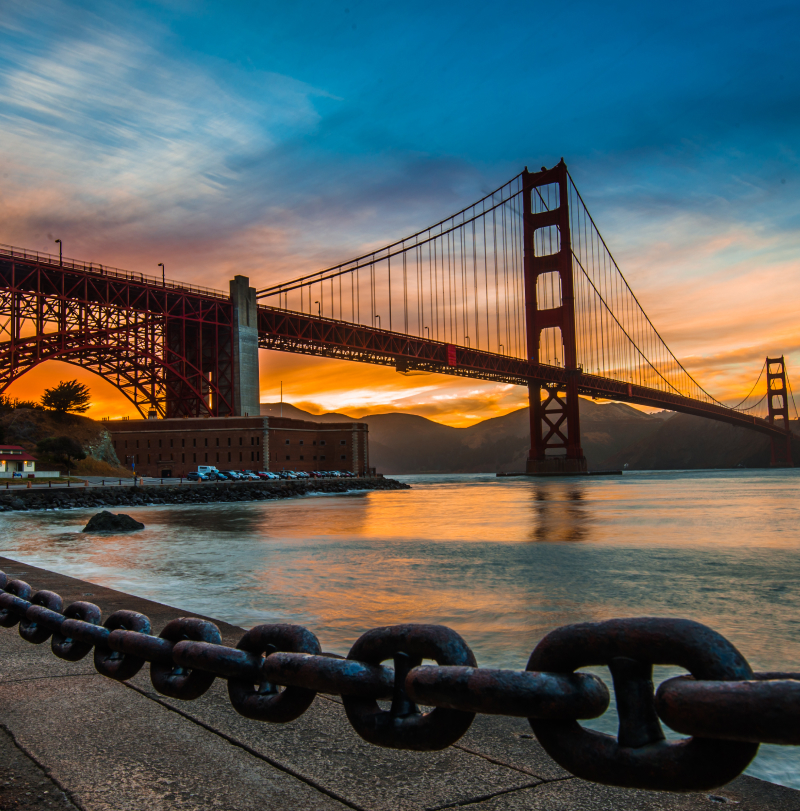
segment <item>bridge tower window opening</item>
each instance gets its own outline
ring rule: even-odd
[[[562,334],[560,327],[554,327],[541,330],[539,342],[539,363],[555,366],[564,367],[564,350]]]

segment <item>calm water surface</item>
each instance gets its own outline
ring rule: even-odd
[[[482,665],[523,668],[533,647],[550,629],[567,623],[637,615],[683,616],[706,623],[730,639],[758,670],[800,669],[800,470],[768,471],[633,473],[618,477],[550,480],[498,479],[491,475],[405,476],[413,490],[310,498],[281,502],[194,507],[129,508],[147,529],[129,536],[89,537],[79,532],[94,510],[51,511],[0,515],[3,531],[0,553],[23,561],[244,626],[273,621],[296,621],[315,631],[325,649],[344,654],[363,630],[400,621],[444,623],[464,635]],[[800,751],[765,745],[749,771],[757,776],[800,788]],[[611,731],[615,722],[611,711],[593,726]],[[659,678],[675,673],[663,667]]]

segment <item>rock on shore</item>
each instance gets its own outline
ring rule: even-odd
[[[84,528],[82,532],[129,532],[144,529],[145,525],[125,513],[115,514],[105,510],[92,517]]]
[[[256,501],[288,498],[319,493],[344,493],[349,491],[390,490],[409,489],[409,485],[388,478],[372,478],[326,481],[322,480],[238,483],[204,483],[200,484],[97,487],[67,487],[0,492],[0,512],[51,509],[90,508],[175,504],[202,504]]]

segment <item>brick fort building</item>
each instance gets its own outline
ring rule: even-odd
[[[330,470],[349,471],[361,476],[369,474],[368,424],[358,422],[336,423],[322,423],[270,416],[232,416],[226,417],[115,420],[106,422],[117,455],[121,463],[129,468],[134,461],[137,474],[152,477],[181,477],[203,465],[212,465],[222,470],[280,471],[284,469],[298,471]]]

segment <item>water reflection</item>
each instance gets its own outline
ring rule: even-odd
[[[531,541],[556,543],[563,542],[579,542],[587,540],[592,518],[589,505],[585,503],[583,489],[575,485],[568,485],[561,480],[560,482],[532,483],[532,507],[533,519],[529,537]]]

